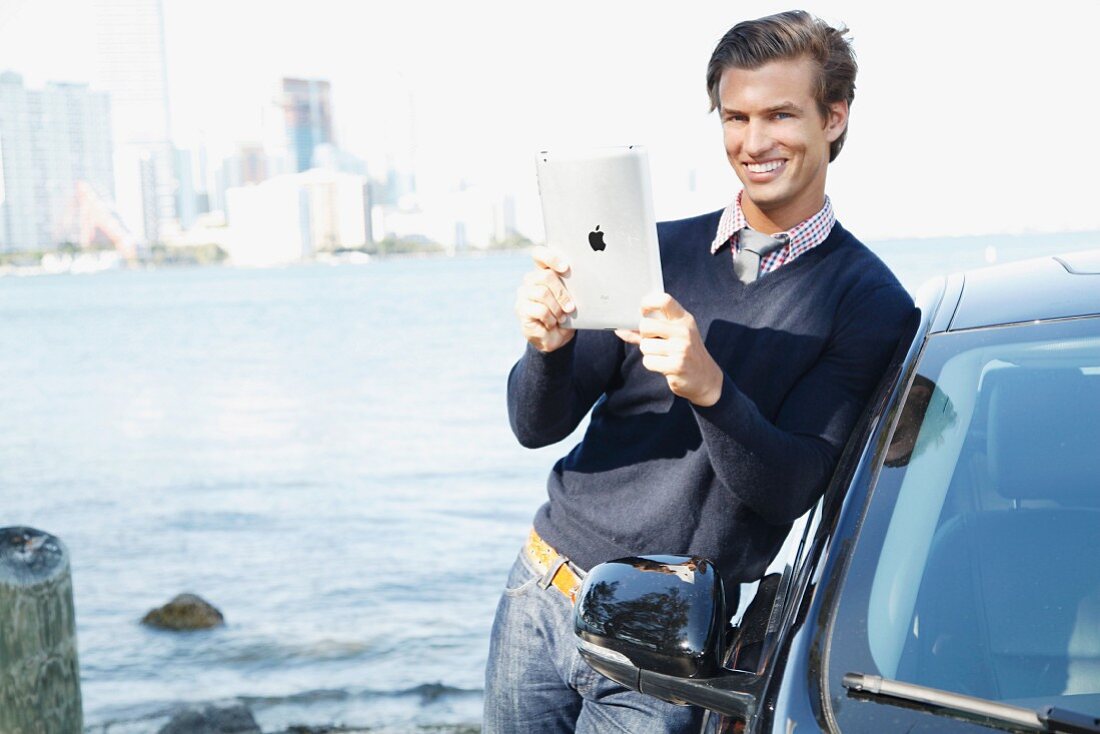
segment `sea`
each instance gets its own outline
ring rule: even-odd
[[[86,731],[97,734],[153,734],[185,703],[245,703],[265,732],[334,724],[380,732],[477,732],[488,636],[499,590],[544,495],[547,470],[580,436],[540,450],[521,449],[509,431],[505,401],[505,376],[524,346],[512,310],[517,285],[531,262],[525,253],[375,260],[360,264],[306,264],[276,269],[178,268],[0,279],[0,526],[28,525],[60,537],[70,553]],[[1100,245],[1100,232],[871,242],[910,290],[937,273]],[[142,615],[184,591],[198,594],[221,610],[227,623],[212,630],[175,634],[141,626]]]

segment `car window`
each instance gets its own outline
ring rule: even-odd
[[[983,329],[930,338],[893,431],[844,584],[830,639],[828,690],[838,718],[865,702],[848,701],[839,682],[845,672],[860,672],[1026,706],[1050,703],[1093,714],[1100,712],[1100,318]]]
[[[731,622],[735,627],[740,623],[746,610],[758,593],[763,578],[782,574],[796,565],[806,536],[807,524],[812,522],[815,529],[817,524],[817,516],[820,511],[820,499],[817,504],[794,522],[782,545],[767,567],[761,580],[740,584],[739,606],[732,616]]]
[[[782,614],[789,598],[796,573],[803,563],[806,543],[819,524],[822,500],[818,500],[814,507],[794,522],[783,544],[759,580],[741,585],[739,606],[731,620],[734,632],[723,663],[727,669],[758,673],[766,663],[774,649],[781,626]]]

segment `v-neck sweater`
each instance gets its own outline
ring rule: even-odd
[[[728,253],[709,251],[722,211],[658,225],[665,290],[693,316],[707,348],[725,374],[719,402],[703,408],[673,394],[663,376],[645,369],[638,347],[621,342],[611,331],[583,330],[559,350],[545,354],[529,346],[508,377],[508,404],[511,427],[523,446],[542,447],[565,439],[591,409],[591,418],[582,441],[554,465],[548,480],[548,501],[538,510],[533,523],[541,538],[582,568],[624,556],[676,553],[703,556],[716,562],[727,585],[759,579],[794,521],[817,501],[859,416],[882,375],[914,309],[912,300],[883,262],[837,222],[823,242],[791,262],[747,285],[737,280]]]

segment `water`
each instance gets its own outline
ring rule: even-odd
[[[395,731],[458,731],[478,725],[487,637],[498,590],[544,492],[545,473],[563,447],[529,451],[517,446],[506,424],[505,377],[522,344],[511,310],[515,288],[529,260],[514,254],[480,258],[384,260],[357,266],[302,266],[278,270],[188,269],[0,279],[0,526],[26,524],[61,536],[71,550],[86,724],[91,732],[155,732],[176,704],[237,699],[249,704],[264,730],[336,723]],[[931,271],[1099,244],[1097,234],[880,243],[876,247],[912,289]],[[143,613],[183,591],[199,593],[224,611],[226,627],[187,635],[152,631],[137,624]]]
[[[71,549],[86,719],[90,727],[156,713],[177,702],[249,696],[264,730],[295,723],[470,723],[479,720],[481,680],[495,595],[537,506],[553,452],[529,452],[517,446],[507,427],[503,384],[522,343],[511,314],[515,286],[528,261],[520,256],[473,259],[396,260],[346,267],[305,266],[280,270],[193,269],[0,280],[0,401],[7,407],[0,416],[0,525],[27,524],[59,535]],[[136,620],[182,590],[201,594],[226,614],[226,628],[183,636],[146,630]]]
[[[914,291],[928,278],[940,273],[949,273],[1036,257],[1096,248],[1100,248],[1100,230],[1043,234],[1007,235],[991,235],[945,238],[903,239],[868,243],[890,266],[909,290]]]

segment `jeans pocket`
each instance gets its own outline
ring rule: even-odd
[[[522,549],[509,574],[504,591],[505,596],[513,597],[521,594],[536,585],[542,575],[532,568],[526,553]]]

